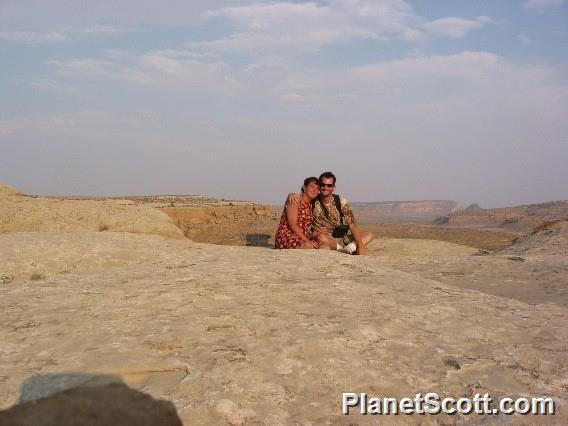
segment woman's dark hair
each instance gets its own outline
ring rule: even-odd
[[[304,187],[307,187],[310,183],[314,183],[319,184],[319,181],[317,177],[312,176],[305,179],[304,180],[303,186],[301,189],[302,194],[304,191]]]

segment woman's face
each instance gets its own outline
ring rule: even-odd
[[[319,187],[317,183],[316,182],[312,182],[308,184],[308,185],[304,187],[304,192],[309,199],[312,200],[316,198],[318,196],[319,192]]]

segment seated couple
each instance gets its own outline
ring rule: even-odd
[[[300,194],[289,194],[284,208],[275,240],[275,246],[279,249],[328,249],[337,250],[353,254],[364,255],[366,245],[374,238],[370,232],[361,232],[357,224],[349,202],[344,198],[334,194],[336,178],[332,172],[325,172],[320,175],[319,179],[315,177],[306,178]]]

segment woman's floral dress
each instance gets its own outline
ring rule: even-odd
[[[276,235],[275,240],[275,247],[278,249],[292,249],[301,248],[304,241],[290,229],[287,217],[287,212],[288,204],[284,208]],[[313,222],[312,209],[312,204],[310,203],[306,204],[301,201],[298,207],[297,222],[298,226],[302,229],[304,235],[308,237],[310,234],[310,228]]]

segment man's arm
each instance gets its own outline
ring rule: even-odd
[[[360,229],[351,216],[348,216],[344,219],[349,226],[357,247],[357,255],[365,255],[366,253],[365,247],[363,242],[361,233]]]
[[[287,198],[286,203],[288,205],[295,205],[296,207],[300,205],[300,195],[296,193],[289,193]]]

